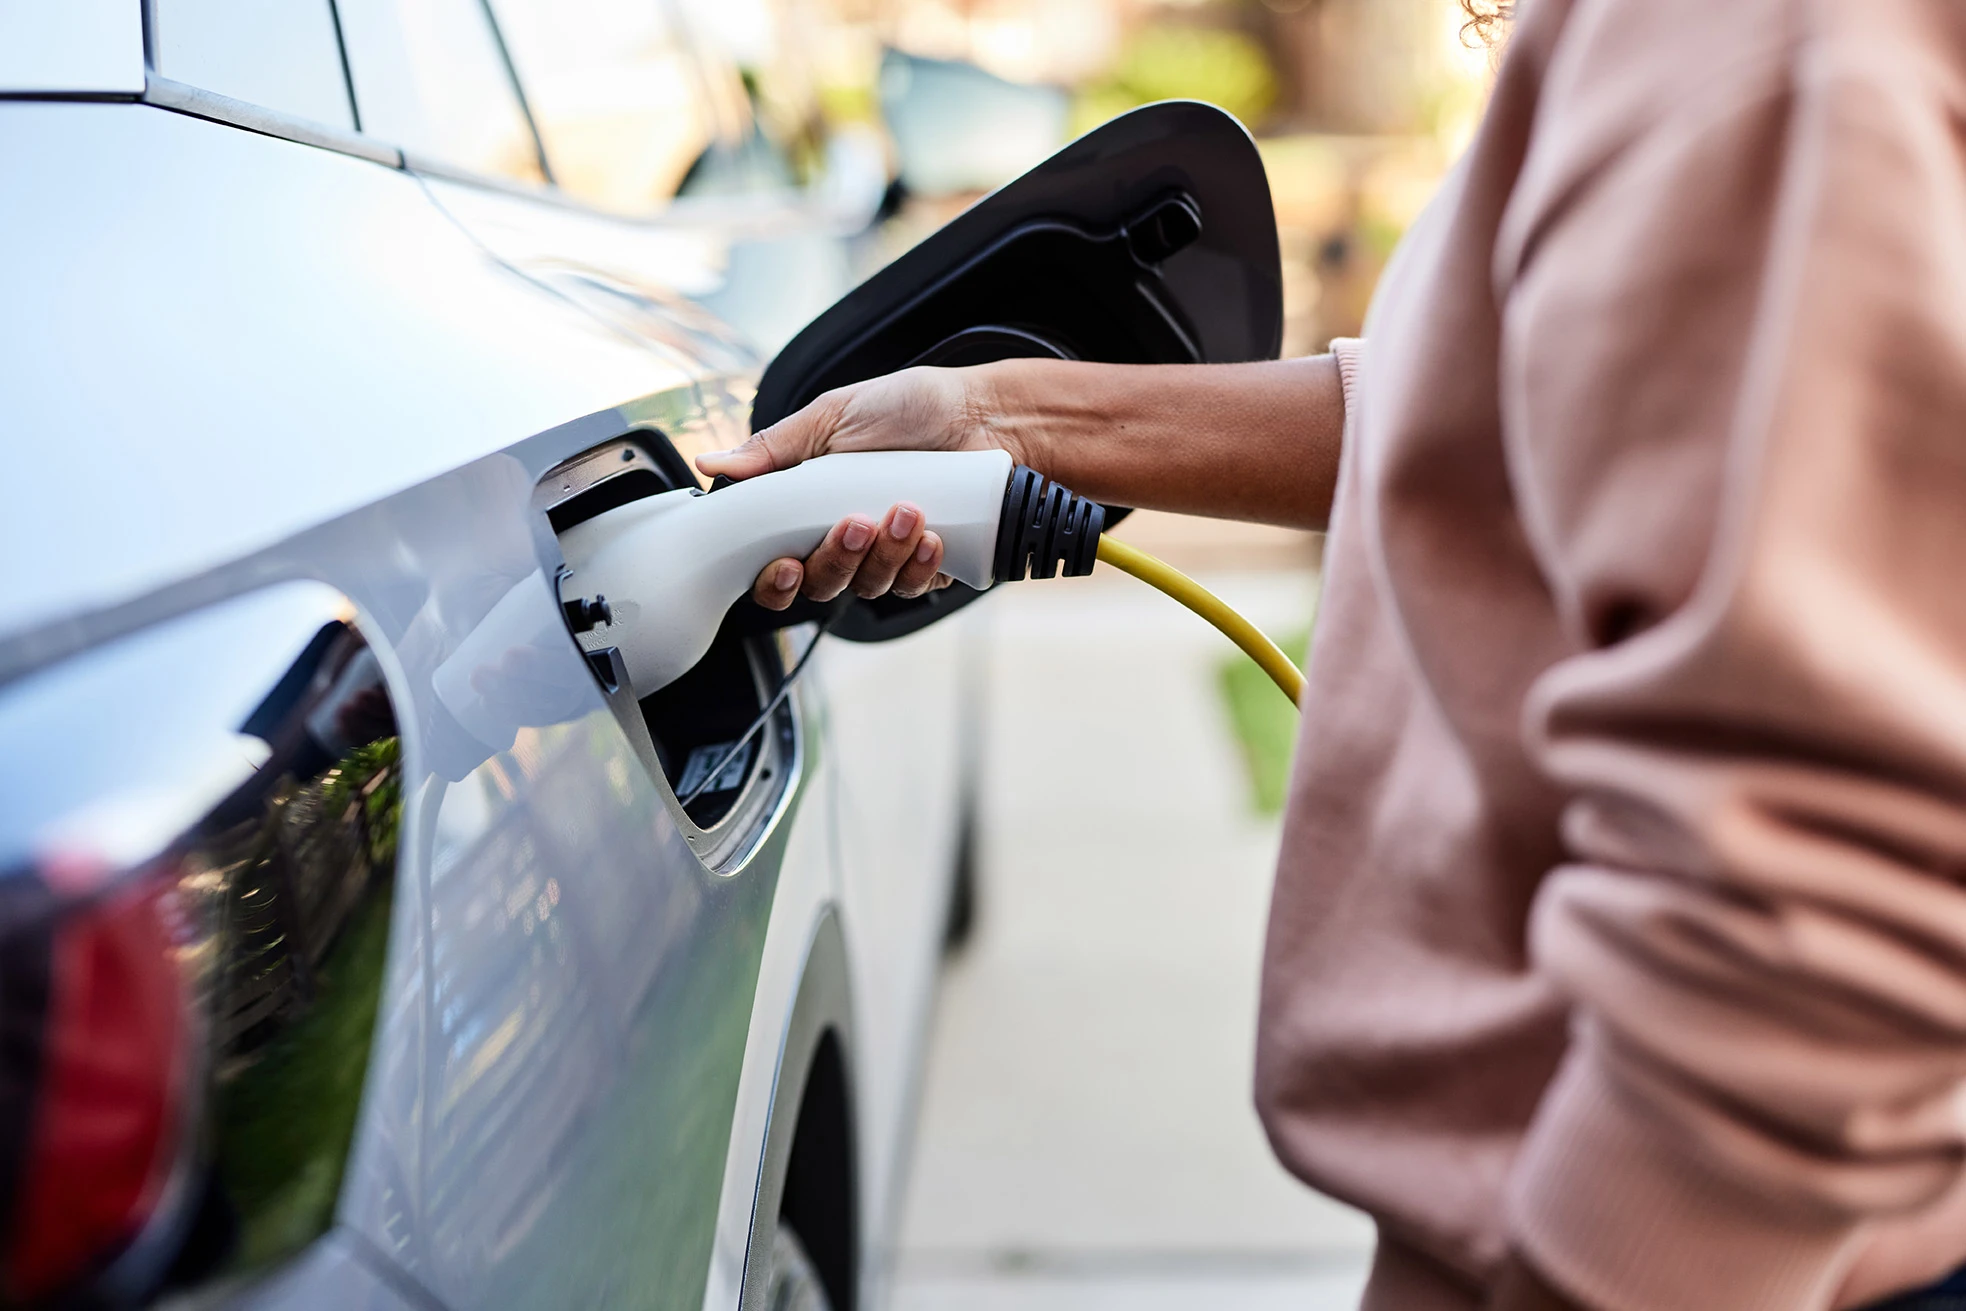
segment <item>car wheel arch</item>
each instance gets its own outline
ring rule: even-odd
[[[816,918],[808,943],[800,980],[781,1043],[747,1244],[740,1308],[745,1311],[764,1307],[774,1235],[781,1218],[797,1232],[837,1311],[852,1311],[860,1285],[860,1236],[850,983],[847,949],[836,910],[828,905]]]

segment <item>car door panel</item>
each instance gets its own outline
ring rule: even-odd
[[[744,339],[693,301],[678,304],[677,285],[712,303],[732,286],[731,275],[761,251],[783,254],[801,242],[842,246],[838,235],[786,236],[786,214],[752,210],[713,228],[683,220],[642,223],[555,208],[524,198],[431,181],[432,194],[500,258],[626,333],[653,333],[664,350],[686,350],[709,365],[693,383],[691,413],[668,415],[660,426],[673,447],[687,456],[743,441],[760,360]],[[785,1165],[765,1158],[763,1134],[774,1116],[798,1111],[775,1101],[787,1031],[815,923],[849,900],[841,894],[840,773],[827,767],[835,715],[865,720],[865,707],[837,701],[824,679],[810,679],[803,698],[822,728],[810,734],[805,776],[820,798],[804,802],[788,832],[755,980],[731,994],[743,1002],[741,1075],[718,1205],[695,1217],[666,1216],[679,1230],[708,1217],[715,1219],[714,1262],[701,1294],[703,1308],[732,1306],[741,1290],[755,1206],[768,1169]],[[876,1016],[871,1030],[886,1057],[877,1069],[861,1066],[859,1022],[868,1018],[855,1009],[852,1039],[861,1181],[884,1179],[898,1156],[907,1121],[897,1110],[911,1077],[911,1064],[890,1039],[897,1029]],[[861,822],[853,848],[884,872],[922,868],[903,854],[947,844],[953,829],[933,803],[888,832]],[[948,696],[925,695],[905,678],[884,692],[863,680],[852,684],[853,699],[880,701],[939,744],[948,738],[936,726],[953,720]],[[804,310],[790,282],[780,287],[780,316],[789,304],[801,322],[842,290],[846,257],[836,252],[805,275]],[[915,1022],[933,987],[928,971],[918,969],[852,977],[855,986],[914,988],[916,1004],[897,997]],[[878,927],[868,949],[886,951],[878,935],[899,931],[921,942],[931,960],[937,939],[928,914],[895,916],[868,910]],[[952,776],[920,758],[903,796],[873,803],[882,814],[898,811]],[[939,881],[932,878],[897,904],[938,895]],[[888,790],[889,769],[868,780],[870,800]],[[861,901],[898,890],[862,881]],[[862,1207],[869,1235],[878,1234],[876,1212]],[[885,1185],[868,1182],[883,1205]]]
[[[311,1248],[292,1265],[242,1291],[230,1311],[316,1311],[325,1306],[341,1311],[432,1311],[432,1304],[422,1290],[402,1279],[379,1255],[351,1236],[336,1232]]]
[[[416,1134],[423,1154],[414,1178],[413,1242],[397,1249],[405,1265],[456,1306],[594,1305],[613,1295],[653,1306],[700,1306],[758,963],[783,843],[799,821],[797,797],[773,814],[763,845],[739,868],[714,874],[697,860],[672,804],[628,744],[573,642],[476,641],[516,599],[543,626],[559,626],[558,601],[542,565],[531,490],[562,443],[537,439],[513,456],[492,457],[326,528],[303,544],[320,563],[360,558],[364,544],[382,540],[428,595],[382,622],[419,705],[427,746],[410,819],[429,905],[424,987],[428,1000]],[[460,658],[480,704],[461,708],[452,689]]]
[[[966,690],[961,645],[974,639],[975,626],[961,617],[888,644],[832,644],[814,670],[829,707],[828,746],[838,774],[835,794],[842,930],[848,944],[861,1115],[870,1128],[860,1145],[866,1269],[878,1277],[889,1264],[915,1111],[914,1101],[938,972],[964,799],[960,701]]]
[[[652,1306],[701,1306],[765,929],[784,847],[800,824],[796,781],[744,863],[713,874],[694,856],[673,804],[630,749],[570,636],[512,646],[497,617],[517,600],[543,622],[562,623],[541,559],[532,493],[540,468],[582,438],[578,426],[486,459],[146,598],[137,613],[170,613],[282,577],[320,577],[352,599],[403,701],[407,758],[398,922],[363,1114],[341,1206],[341,1222],[450,1305],[597,1304],[617,1295]],[[116,610],[64,628],[63,643],[92,643],[126,624]],[[477,705],[459,706],[450,672],[462,658]]]
[[[742,864],[714,874],[695,858],[670,796],[631,750],[558,612],[553,538],[533,500],[537,480],[556,464],[622,432],[727,428],[740,394],[701,385],[702,360],[618,330],[504,265],[433,204],[417,179],[381,166],[144,106],[71,104],[0,107],[0,149],[14,178],[48,203],[9,211],[10,280],[47,313],[14,317],[2,371],[21,469],[61,470],[88,452],[87,478],[58,477],[2,519],[20,587],[5,590],[0,678],[117,632],[283,577],[319,577],[354,600],[413,717],[402,873],[422,931],[395,936],[369,1094],[342,1198],[342,1225],[452,1305],[701,1305],[765,926],[783,847],[802,823],[795,787]]]

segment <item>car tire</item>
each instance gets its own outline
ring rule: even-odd
[[[770,1268],[763,1307],[767,1311],[832,1311],[831,1301],[817,1271],[796,1232],[781,1218],[774,1231]]]

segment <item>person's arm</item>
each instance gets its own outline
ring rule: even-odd
[[[1326,527],[1336,481],[1344,407],[1335,357],[1324,355],[1299,359],[1230,365],[1117,366],[1041,360],[1016,361],[982,367],[976,381],[992,429],[1030,465],[1074,490],[1110,504],[1316,530]]]
[[[1328,356],[1242,364],[1134,366],[1048,360],[1017,360],[959,369],[914,368],[830,392],[731,451],[706,454],[696,461],[705,474],[749,478],[834,452],[897,449],[1000,449],[1075,491],[1109,503],[1314,529],[1325,527],[1334,489],[1344,421],[1344,401],[1336,358]],[[799,595],[827,601],[850,586],[858,595],[917,595],[940,582],[941,544],[914,507],[903,503],[877,522],[857,516],[840,523],[807,561],[781,560],[765,568],[753,596],[762,604],[779,610]]]

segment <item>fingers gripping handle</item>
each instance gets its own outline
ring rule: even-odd
[[[808,557],[838,520],[857,512],[877,521],[896,501],[912,501],[944,543],[943,572],[980,589],[994,582],[1000,522],[1014,463],[1006,451],[975,452],[879,452],[830,455],[701,495],[686,491],[666,493],[614,509],[567,530],[560,541],[580,593],[608,597],[613,620],[602,632],[622,652],[631,686],[642,697],[673,681],[703,657],[730,605],[749,592],[759,572],[777,557]]]

